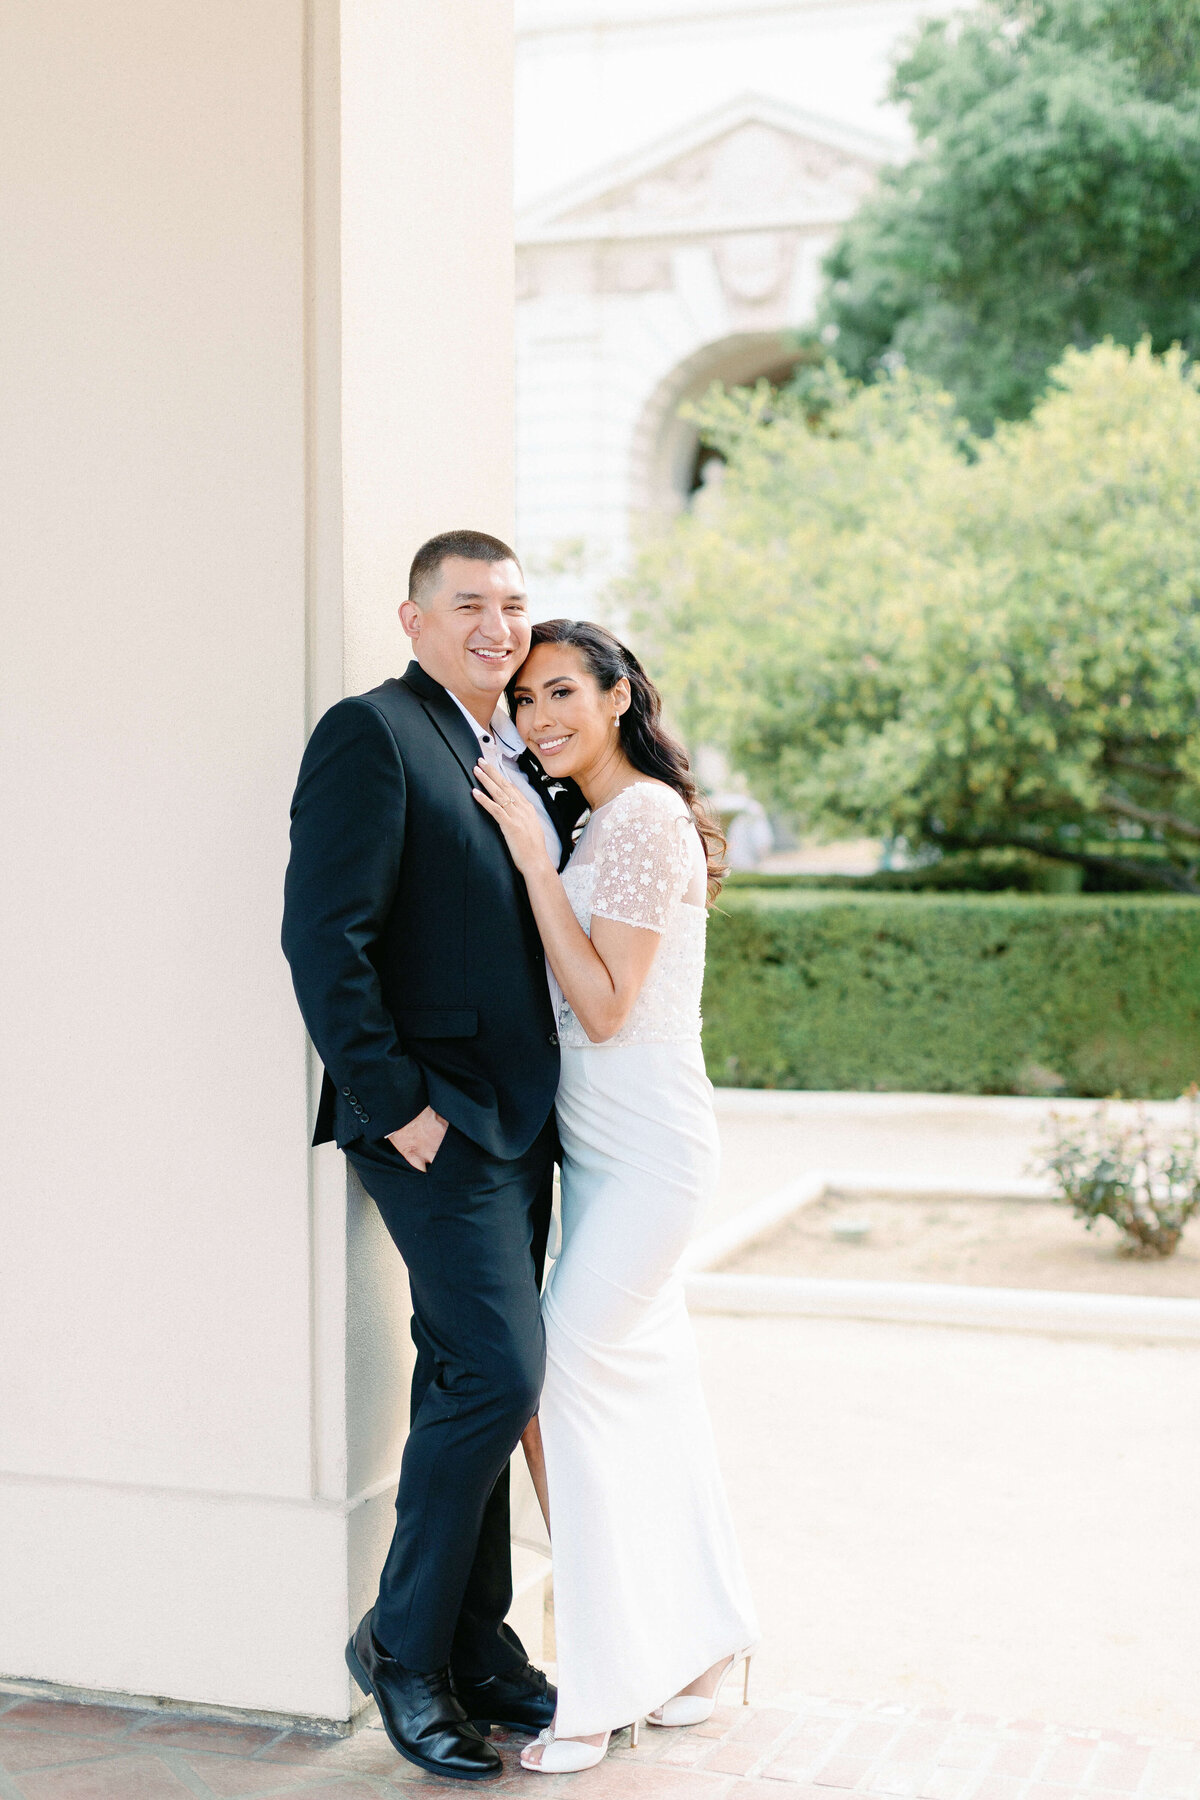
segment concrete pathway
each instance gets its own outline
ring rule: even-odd
[[[694,1320],[724,1475],[761,1617],[763,1640],[757,1671],[759,1695],[818,1691],[844,1699],[933,1705],[1165,1735],[1200,1735],[1200,1351],[1195,1346],[1151,1345],[848,1320],[705,1317]]]
[[[1129,1732],[1200,1734],[1200,1347],[838,1319],[698,1316],[695,1321],[722,1462],[764,1624],[759,1693],[826,1692],[850,1700],[971,1708],[981,1713],[1114,1726]],[[708,1228],[817,1168],[889,1185],[1021,1189],[1053,1103],[1029,1099],[725,1091],[717,1093],[725,1172]],[[1177,1108],[1155,1105],[1154,1115],[1178,1118]]]
[[[1200,1742],[1147,1740],[1119,1731],[1072,1731],[945,1708],[855,1705],[816,1698],[792,1698],[769,1707],[723,1707],[707,1725],[680,1732],[644,1730],[640,1749],[630,1750],[624,1737],[598,1769],[570,1777],[532,1777],[516,1766],[520,1740],[502,1741],[505,1775],[473,1791],[575,1796],[578,1800],[837,1800],[838,1793],[918,1800],[1199,1800]],[[304,1796],[306,1800],[386,1800],[390,1796],[463,1796],[463,1785],[434,1782],[397,1758],[378,1726],[339,1740],[264,1727],[223,1725],[155,1712],[0,1698],[0,1795],[5,1800],[226,1800],[236,1796]]]
[[[704,1317],[695,1320],[717,1439],[764,1629],[754,1680],[762,1705],[725,1711],[692,1733],[645,1732],[639,1751],[620,1745],[594,1773],[541,1779],[516,1770],[516,1744],[503,1744],[507,1773],[489,1787],[612,1800],[828,1800],[839,1792],[908,1800],[1200,1800],[1200,1430],[1200,1349],[832,1319]],[[206,1800],[291,1794],[357,1800],[463,1791],[428,1779],[397,1759],[377,1725],[344,1739],[167,1713],[0,1695],[0,1800]],[[1049,1103],[932,1096],[724,1093],[718,1096],[726,1172],[707,1227],[813,1169],[978,1188],[1023,1182]]]
[[[1111,1724],[1129,1732],[1200,1734],[1200,1531],[1200,1347],[833,1318],[694,1318],[725,1477],[764,1621],[759,1695],[822,1691],[848,1700],[940,1706],[1068,1723]],[[708,1227],[819,1168],[881,1183],[1019,1191],[1054,1102],[932,1094],[762,1093],[718,1090],[724,1178]],[[1176,1107],[1154,1105],[1154,1116],[1178,1118]]]

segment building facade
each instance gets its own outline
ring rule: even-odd
[[[907,154],[904,120],[885,99],[892,58],[923,15],[946,7],[924,0],[518,0],[517,147],[518,534],[542,613],[587,611],[624,566],[639,535],[686,504],[702,478],[697,435],[679,411],[716,381],[735,384],[785,376],[794,362],[795,332],[813,323],[822,258],[885,164]]]

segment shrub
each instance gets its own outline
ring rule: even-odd
[[[709,1075],[718,1084],[754,1087],[991,1093],[1060,1093],[1170,1098],[1200,1076],[1200,903],[1176,897],[864,894],[742,888],[724,891],[710,924],[704,1036]]]
[[[1194,1094],[1186,1130],[1168,1138],[1154,1129],[1142,1108],[1131,1121],[1114,1117],[1104,1108],[1081,1126],[1053,1118],[1052,1143],[1040,1166],[1054,1176],[1060,1196],[1091,1231],[1099,1217],[1110,1218],[1123,1232],[1122,1248],[1128,1255],[1166,1257],[1176,1250],[1185,1224],[1200,1208],[1200,1120]]]

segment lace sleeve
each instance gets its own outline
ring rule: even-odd
[[[596,878],[591,904],[592,915],[662,933],[667,929],[671,907],[682,899],[690,876],[690,836],[695,827],[679,796],[659,784],[637,783],[618,798],[596,849]]]

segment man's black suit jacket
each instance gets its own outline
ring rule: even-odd
[[[292,850],[286,877],[283,943],[303,1017],[326,1071],[313,1142],[381,1138],[410,1122],[427,1103],[488,1153],[515,1159],[531,1145],[553,1108],[560,1060],[543,954],[524,886],[497,826],[471,796],[479,742],[446,691],[413,661],[403,677],[336,704],[320,720],[305,751],[292,808]],[[521,762],[541,789],[564,846],[584,803],[573,784],[551,783],[532,758]]]

